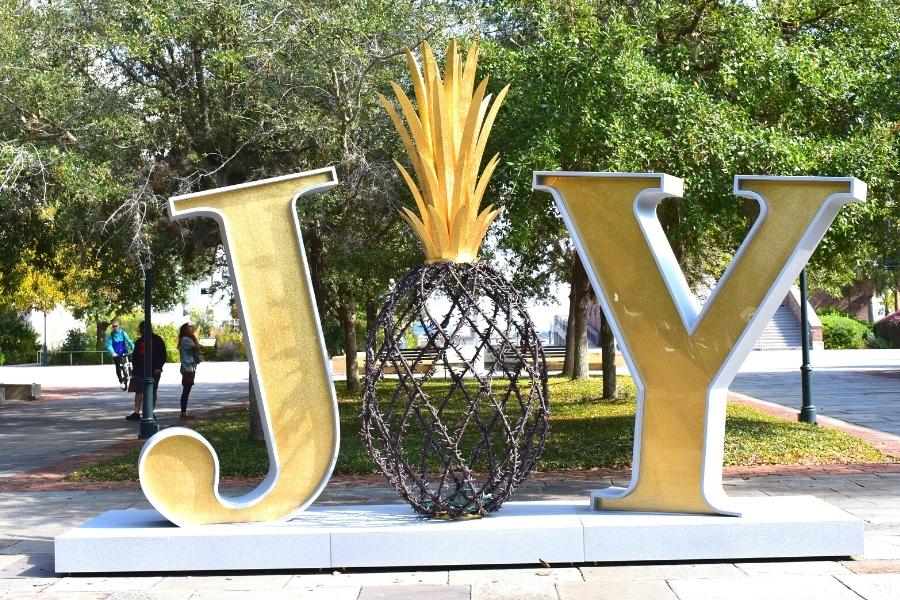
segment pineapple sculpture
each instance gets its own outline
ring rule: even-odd
[[[368,336],[363,399],[363,433],[372,459],[414,510],[426,516],[452,519],[481,516],[498,509],[536,466],[548,432],[546,364],[538,336],[518,294],[502,275],[476,258],[487,229],[500,212],[491,206],[479,209],[489,179],[499,161],[499,154],[491,158],[478,176],[489,133],[508,86],[491,102],[486,78],[476,86],[477,45],[472,44],[462,65],[455,40],[448,49],[443,81],[431,47],[422,45],[423,69],[407,49],[417,109],[398,85],[393,84],[400,112],[382,95],[381,101],[399,132],[414,174],[395,161],[414,198],[419,214],[404,208],[402,214],[421,240],[427,262],[411,269],[395,286]],[[386,377],[398,380],[396,387],[380,385]]]

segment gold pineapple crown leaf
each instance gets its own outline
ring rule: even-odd
[[[408,128],[390,101],[378,94],[401,138],[419,185],[398,161],[393,160],[413,195],[419,215],[404,207],[401,214],[421,239],[428,262],[473,262],[489,226],[500,212],[489,205],[479,212],[480,205],[490,178],[499,162],[499,154],[492,156],[479,176],[478,171],[496,115],[508,91],[508,85],[491,101],[492,95],[486,93],[488,78],[484,78],[476,87],[474,83],[477,64],[477,43],[470,45],[465,63],[461,64],[456,41],[452,40],[448,50],[443,81],[431,48],[426,42],[422,44],[423,70],[408,48],[405,53],[413,81],[418,113],[398,83],[391,83]]]

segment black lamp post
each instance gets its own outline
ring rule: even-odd
[[[47,366],[49,363],[48,347],[47,338],[47,312],[45,309],[43,312],[43,317],[44,333],[43,337],[44,341],[43,346],[42,357],[41,362],[43,366]]]
[[[810,337],[807,304],[808,306],[808,293],[806,273],[805,267],[800,274],[800,310],[802,350],[801,381],[802,391],[802,405],[798,421],[811,424],[816,424],[816,409],[812,402],[810,373],[812,369],[810,365]]]
[[[155,381],[153,369],[153,334],[151,321],[152,283],[152,265],[148,264],[144,272],[145,279],[144,284],[144,328],[143,332],[144,348],[144,373],[145,377],[143,382],[144,392],[139,434],[139,439],[147,439],[160,430],[155,418],[153,404]]]

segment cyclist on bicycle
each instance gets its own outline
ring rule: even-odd
[[[134,350],[134,344],[128,335],[120,326],[118,320],[113,320],[110,325],[111,329],[110,333],[106,336],[106,349],[114,361],[117,377],[120,383],[123,381],[123,363],[126,359],[126,355]]]

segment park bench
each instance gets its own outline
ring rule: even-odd
[[[405,348],[400,350],[401,355],[408,365],[417,373],[426,373],[437,359],[439,356],[437,349],[409,348]],[[386,363],[383,370],[384,373],[395,374],[398,372],[392,364]],[[417,359],[419,361],[413,367],[413,364]]]
[[[550,366],[551,362],[560,363],[556,370],[560,369],[565,356],[565,346],[542,346],[544,353],[545,359],[548,365],[548,369],[552,370],[554,369]],[[504,363],[511,366],[515,366],[514,364],[517,360],[516,353],[509,351],[505,351],[503,354],[503,359]]]

